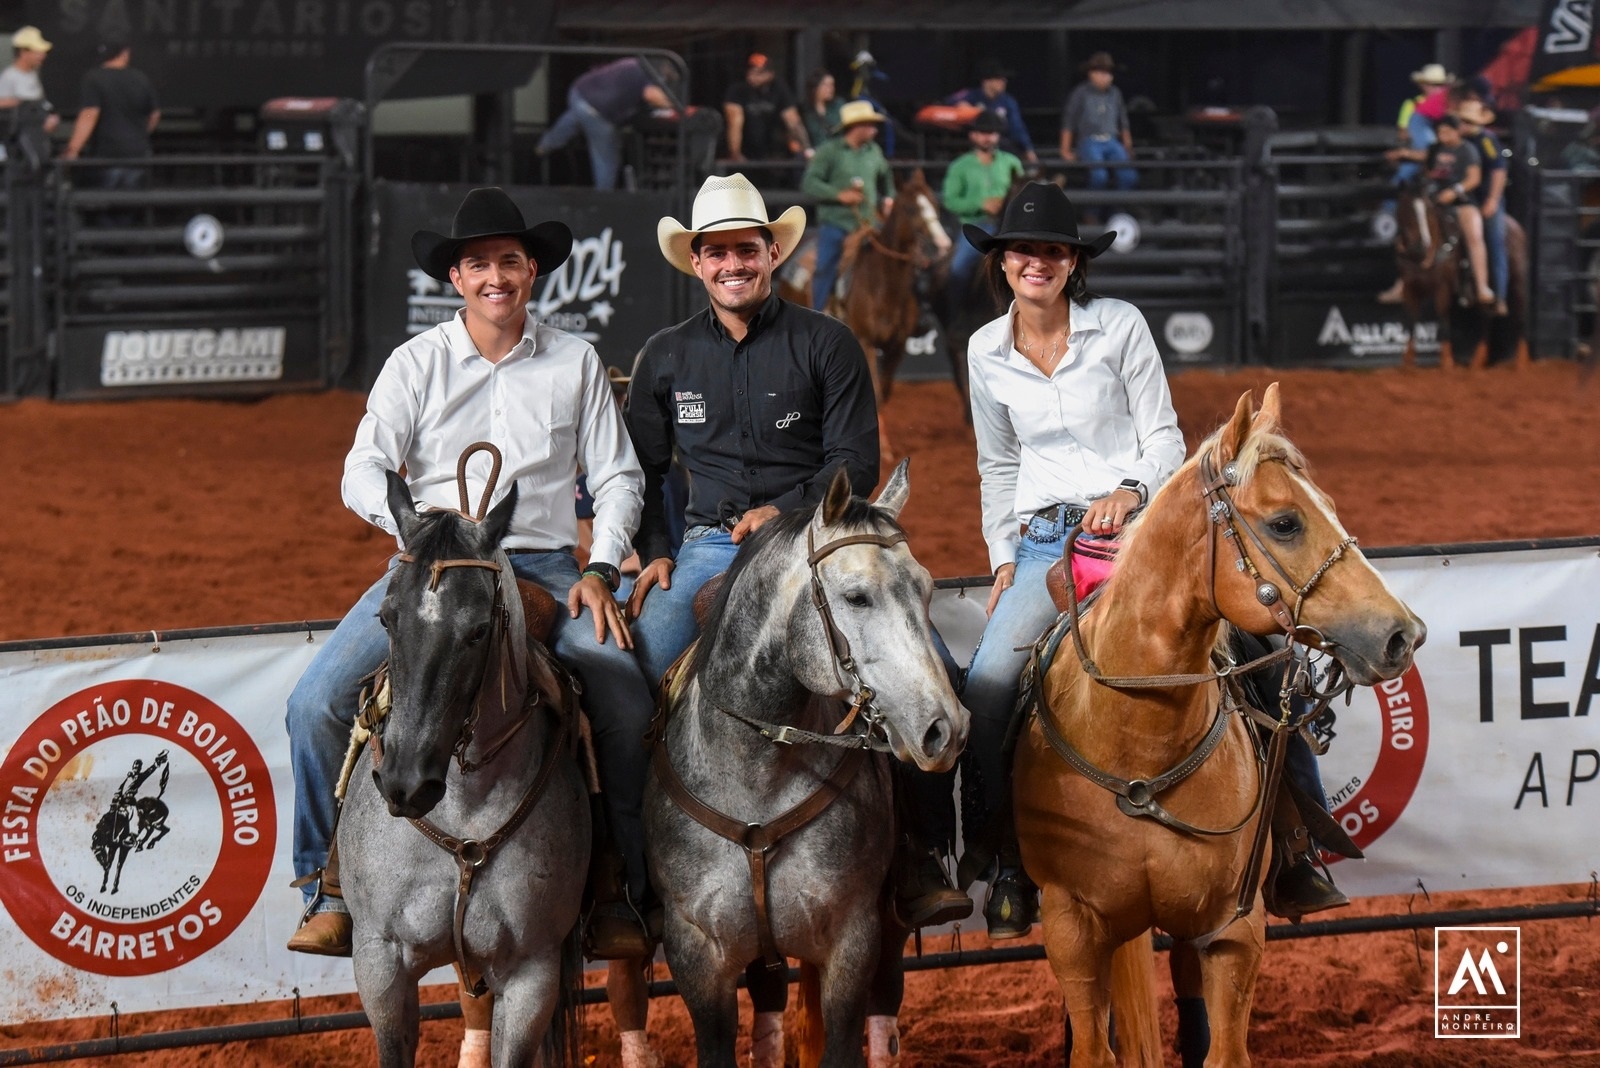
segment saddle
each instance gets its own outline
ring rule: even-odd
[[[1072,561],[1072,576],[1079,604],[1085,602],[1111,575],[1120,544],[1119,540],[1090,538],[1081,534],[1073,544]],[[1052,563],[1046,574],[1047,589],[1058,612],[1065,612],[1068,608],[1066,562],[1064,557]]]
[[[518,577],[517,585],[522,605],[529,640],[542,646],[547,644],[561,606],[547,590],[533,582]]]

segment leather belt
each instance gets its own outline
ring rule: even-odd
[[[538,554],[542,554],[570,552],[570,547],[552,548],[540,548],[516,547],[503,550],[509,555]]]
[[[1055,504],[1039,510],[1034,513],[1033,518],[1053,523],[1060,519],[1064,529],[1068,529],[1081,523],[1086,513],[1086,508],[1077,505]],[[1030,524],[1024,521],[1021,525],[1021,533],[1026,534]]]

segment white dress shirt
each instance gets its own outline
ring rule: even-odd
[[[1020,527],[1038,511],[1056,504],[1082,506],[1115,490],[1123,479],[1137,479],[1153,494],[1183,462],[1185,451],[1159,353],[1142,314],[1131,303],[1098,297],[1084,306],[1072,304],[1067,348],[1053,374],[1046,376],[1014,347],[1012,323],[1015,306],[974,333],[969,342],[969,380],[980,475],[983,527],[992,569],[1015,561]]]
[[[554,549],[578,544],[574,481],[580,468],[587,474],[595,512],[592,560],[616,565],[626,558],[641,514],[643,477],[597,352],[585,341],[527,318],[522,340],[497,364],[479,355],[459,313],[394,350],[377,378],[345,464],[341,497],[354,512],[393,535],[398,531],[387,504],[386,470],[404,469],[415,501],[438,508],[459,508],[456,473],[459,456],[472,442],[489,441],[501,451],[504,462],[491,508],[516,484],[519,496],[504,548]],[[492,461],[482,452],[468,466],[469,507],[476,510]]]

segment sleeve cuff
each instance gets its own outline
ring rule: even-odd
[[[1016,537],[1007,537],[990,542],[988,546],[991,574],[998,570],[1002,566],[1008,564],[1015,564],[1018,544]]]

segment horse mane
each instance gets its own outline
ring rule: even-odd
[[[437,560],[476,557],[480,552],[469,535],[473,525],[470,521],[464,521],[459,513],[452,510],[431,510],[417,513],[418,524],[405,550],[418,565],[429,565]]]
[[[718,634],[726,615],[731,593],[745,572],[755,567],[757,560],[763,558],[774,545],[789,545],[801,540],[815,513],[815,509],[802,507],[786,511],[764,524],[742,543],[732,563],[725,573],[697,640],[672,683],[670,698],[676,700],[709,660],[710,640]],[[886,534],[903,533],[903,529],[892,514],[863,498],[851,496],[843,514],[829,529]]]

